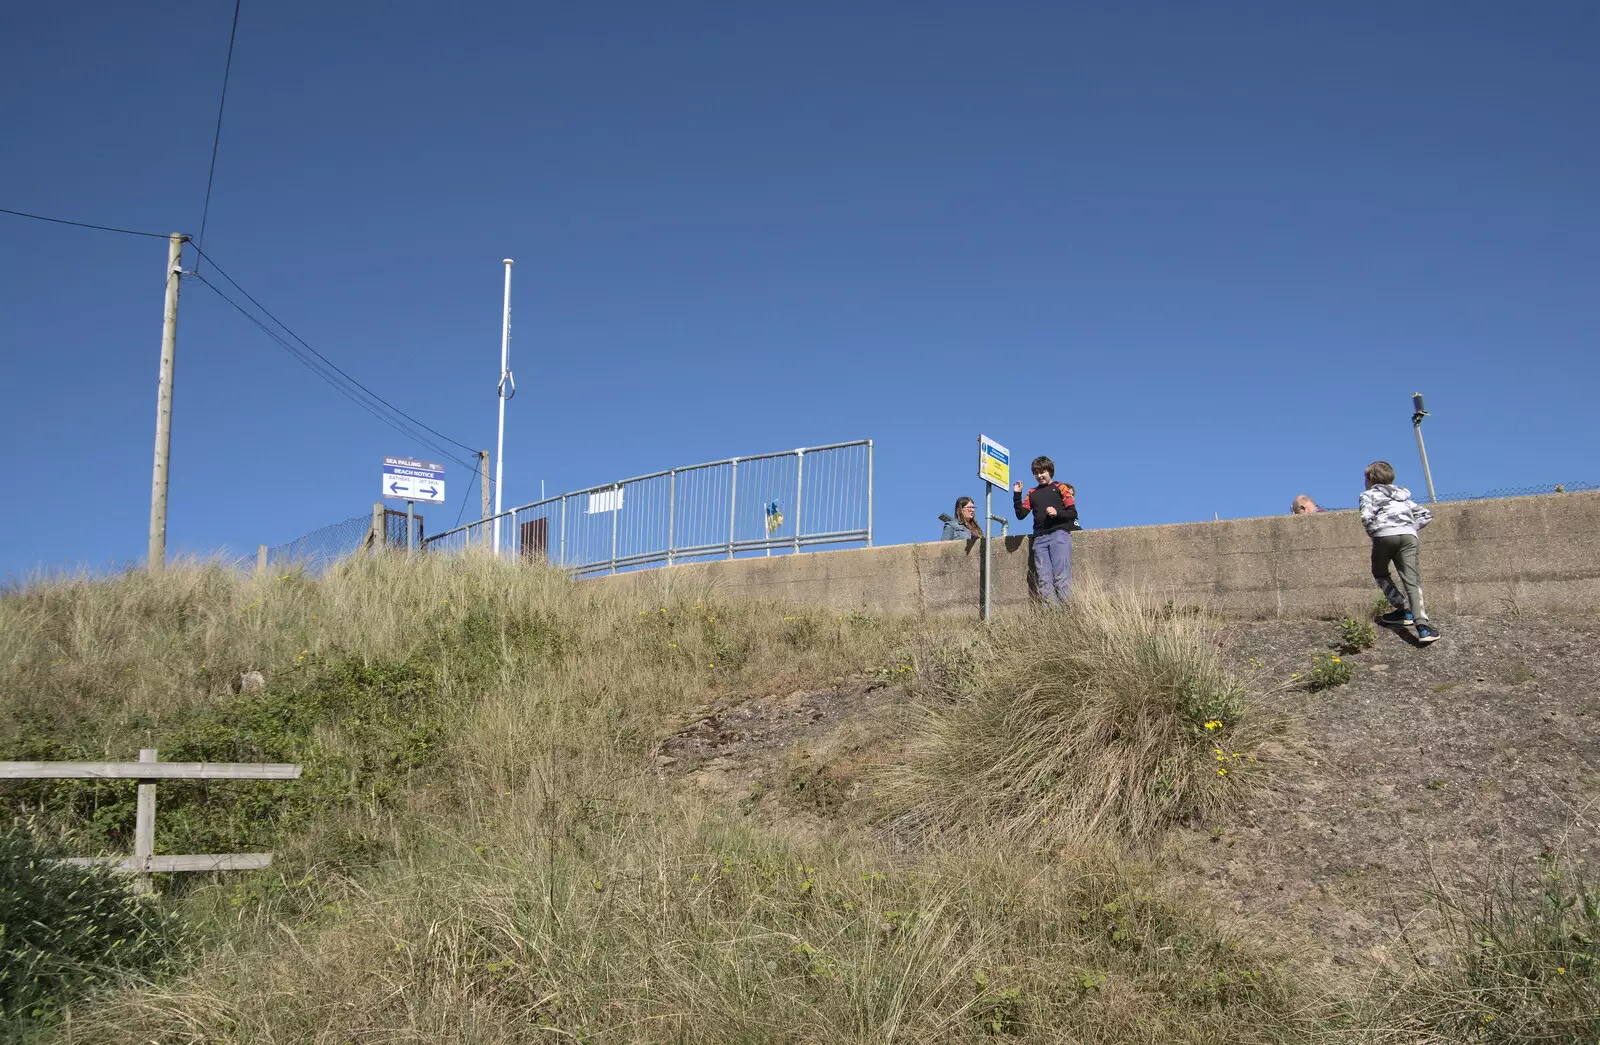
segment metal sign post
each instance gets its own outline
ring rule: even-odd
[[[981,433],[979,439],[979,454],[980,460],[979,477],[985,482],[985,512],[980,613],[980,619],[986,622],[990,619],[992,604],[992,562],[991,547],[992,491],[997,484],[1003,489],[1010,484],[1009,450]]]

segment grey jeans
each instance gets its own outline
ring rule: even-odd
[[[1427,621],[1420,581],[1418,536],[1411,534],[1399,534],[1373,538],[1371,561],[1372,574],[1391,606],[1398,610],[1411,612],[1415,621],[1420,623]],[[1395,565],[1404,591],[1396,587],[1390,573],[1391,562]]]

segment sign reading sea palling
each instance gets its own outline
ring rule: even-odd
[[[385,456],[383,460],[382,495],[387,498],[434,503],[445,503],[444,466],[440,463],[423,461],[402,457]]]

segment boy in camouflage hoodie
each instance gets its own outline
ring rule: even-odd
[[[1365,469],[1366,490],[1360,495],[1359,508],[1364,527],[1372,539],[1371,567],[1373,576],[1394,610],[1378,619],[1381,624],[1398,626],[1414,622],[1419,644],[1435,642],[1440,636],[1426,616],[1419,574],[1419,531],[1433,520],[1429,509],[1414,502],[1408,489],[1394,485],[1395,471],[1386,461],[1375,461]],[[1390,573],[1391,561],[1397,568],[1404,591],[1395,585]]]

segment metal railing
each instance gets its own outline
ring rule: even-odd
[[[428,537],[423,546],[433,552],[493,547],[497,522],[501,555],[541,558],[580,575],[631,569],[655,564],[756,554],[795,553],[808,546],[871,542],[873,445],[869,439],[678,467],[554,496]]]

